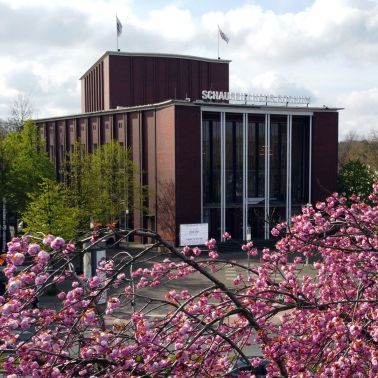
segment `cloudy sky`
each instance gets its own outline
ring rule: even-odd
[[[311,96],[313,106],[345,107],[340,114],[340,138],[353,129],[362,136],[378,128],[378,0],[83,0],[0,0],[0,118],[7,118],[14,98],[20,93],[30,97],[35,117],[80,113],[80,92],[79,77],[107,50],[116,50],[116,33],[115,16],[116,12],[123,25],[123,32],[119,40],[120,51],[184,54],[217,58],[217,24],[230,39],[229,44],[220,41],[220,58],[233,60],[230,66],[230,90],[252,93],[303,95]]]

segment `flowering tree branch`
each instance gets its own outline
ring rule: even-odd
[[[284,223],[275,226],[271,232],[279,238],[274,250],[264,249],[259,253],[251,241],[241,246],[242,251],[254,259],[253,267],[245,266],[243,261],[232,261],[218,255],[215,240],[209,240],[205,249],[185,247],[179,250],[151,230],[97,230],[88,247],[80,248],[57,237],[48,235],[38,240],[27,235],[12,240],[8,245],[8,252],[2,256],[4,271],[8,281],[6,291],[0,298],[0,364],[7,377],[130,377],[134,376],[221,377],[234,370],[237,362],[242,361],[250,377],[262,359],[250,355],[249,348],[255,344],[260,346],[263,357],[269,361],[268,372],[270,376],[330,377],[354,376],[374,377],[378,375],[378,306],[377,261],[378,243],[378,186],[376,184],[367,204],[353,196],[350,205],[345,198],[334,194],[321,203],[303,208],[302,214],[292,217],[290,224]],[[152,240],[152,244],[139,251],[124,248],[108,259],[100,262],[93,278],[82,277],[75,272],[74,262],[113,235],[118,243],[135,235]],[[54,284],[60,291],[51,305],[45,303],[36,309],[31,305]],[[223,278],[226,267],[233,267],[236,275],[230,285]],[[307,267],[302,261],[307,258],[314,262]],[[159,288],[166,288],[165,297],[161,297]],[[196,289],[191,289],[187,282],[196,282]],[[157,251],[161,246],[167,253],[163,255]]]

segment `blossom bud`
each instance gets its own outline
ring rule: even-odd
[[[37,244],[30,244],[28,248],[28,254],[31,256],[36,256],[40,250],[41,249],[39,245]]]
[[[19,266],[17,265],[22,265],[23,261],[24,263],[25,257],[23,253],[17,252],[11,257],[11,261],[14,265]]]
[[[51,248],[57,250],[62,249],[60,248],[64,247],[65,243],[64,239],[59,237],[56,237],[51,243]]]
[[[37,258],[36,258],[39,263],[43,264],[47,263],[50,258],[50,257],[49,253],[46,252],[42,250],[38,253]]]

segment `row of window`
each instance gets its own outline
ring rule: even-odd
[[[226,230],[232,232],[235,237],[243,239],[243,229],[250,233],[252,237],[263,237],[266,222],[270,217],[274,223],[285,218],[287,200],[288,130],[288,117],[284,115],[270,115],[268,123],[264,114],[247,114],[245,130],[243,124],[243,114],[225,113],[224,134],[222,139],[221,113],[203,112],[202,127],[203,212],[205,221],[209,223],[211,235],[218,235],[220,227],[221,207],[221,197],[225,196],[225,216]],[[292,209],[308,202],[309,141],[310,123],[309,116],[295,116],[291,117],[291,138],[290,142],[291,148],[291,203]],[[243,226],[243,206],[247,206],[247,224]],[[266,209],[265,198],[269,198],[269,214],[264,213]],[[224,172],[221,172],[222,162],[222,153],[224,161]],[[224,173],[224,189],[220,184]],[[265,192],[265,187],[269,187],[269,196]],[[243,188],[245,188],[245,199]]]

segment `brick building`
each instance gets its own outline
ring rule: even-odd
[[[208,223],[209,236],[219,239],[226,229],[237,239],[267,239],[273,222],[287,218],[307,203],[322,199],[336,188],[338,135],[338,109],[310,107],[304,97],[237,94],[229,92],[229,61],[176,55],[106,52],[81,78],[82,98],[82,114],[35,120],[58,173],[66,155],[78,139],[87,153],[93,152],[100,145],[115,139],[131,149],[134,162],[141,168],[140,182],[149,186],[148,215],[135,211],[130,215],[129,226],[153,229],[179,244],[179,225]]]

